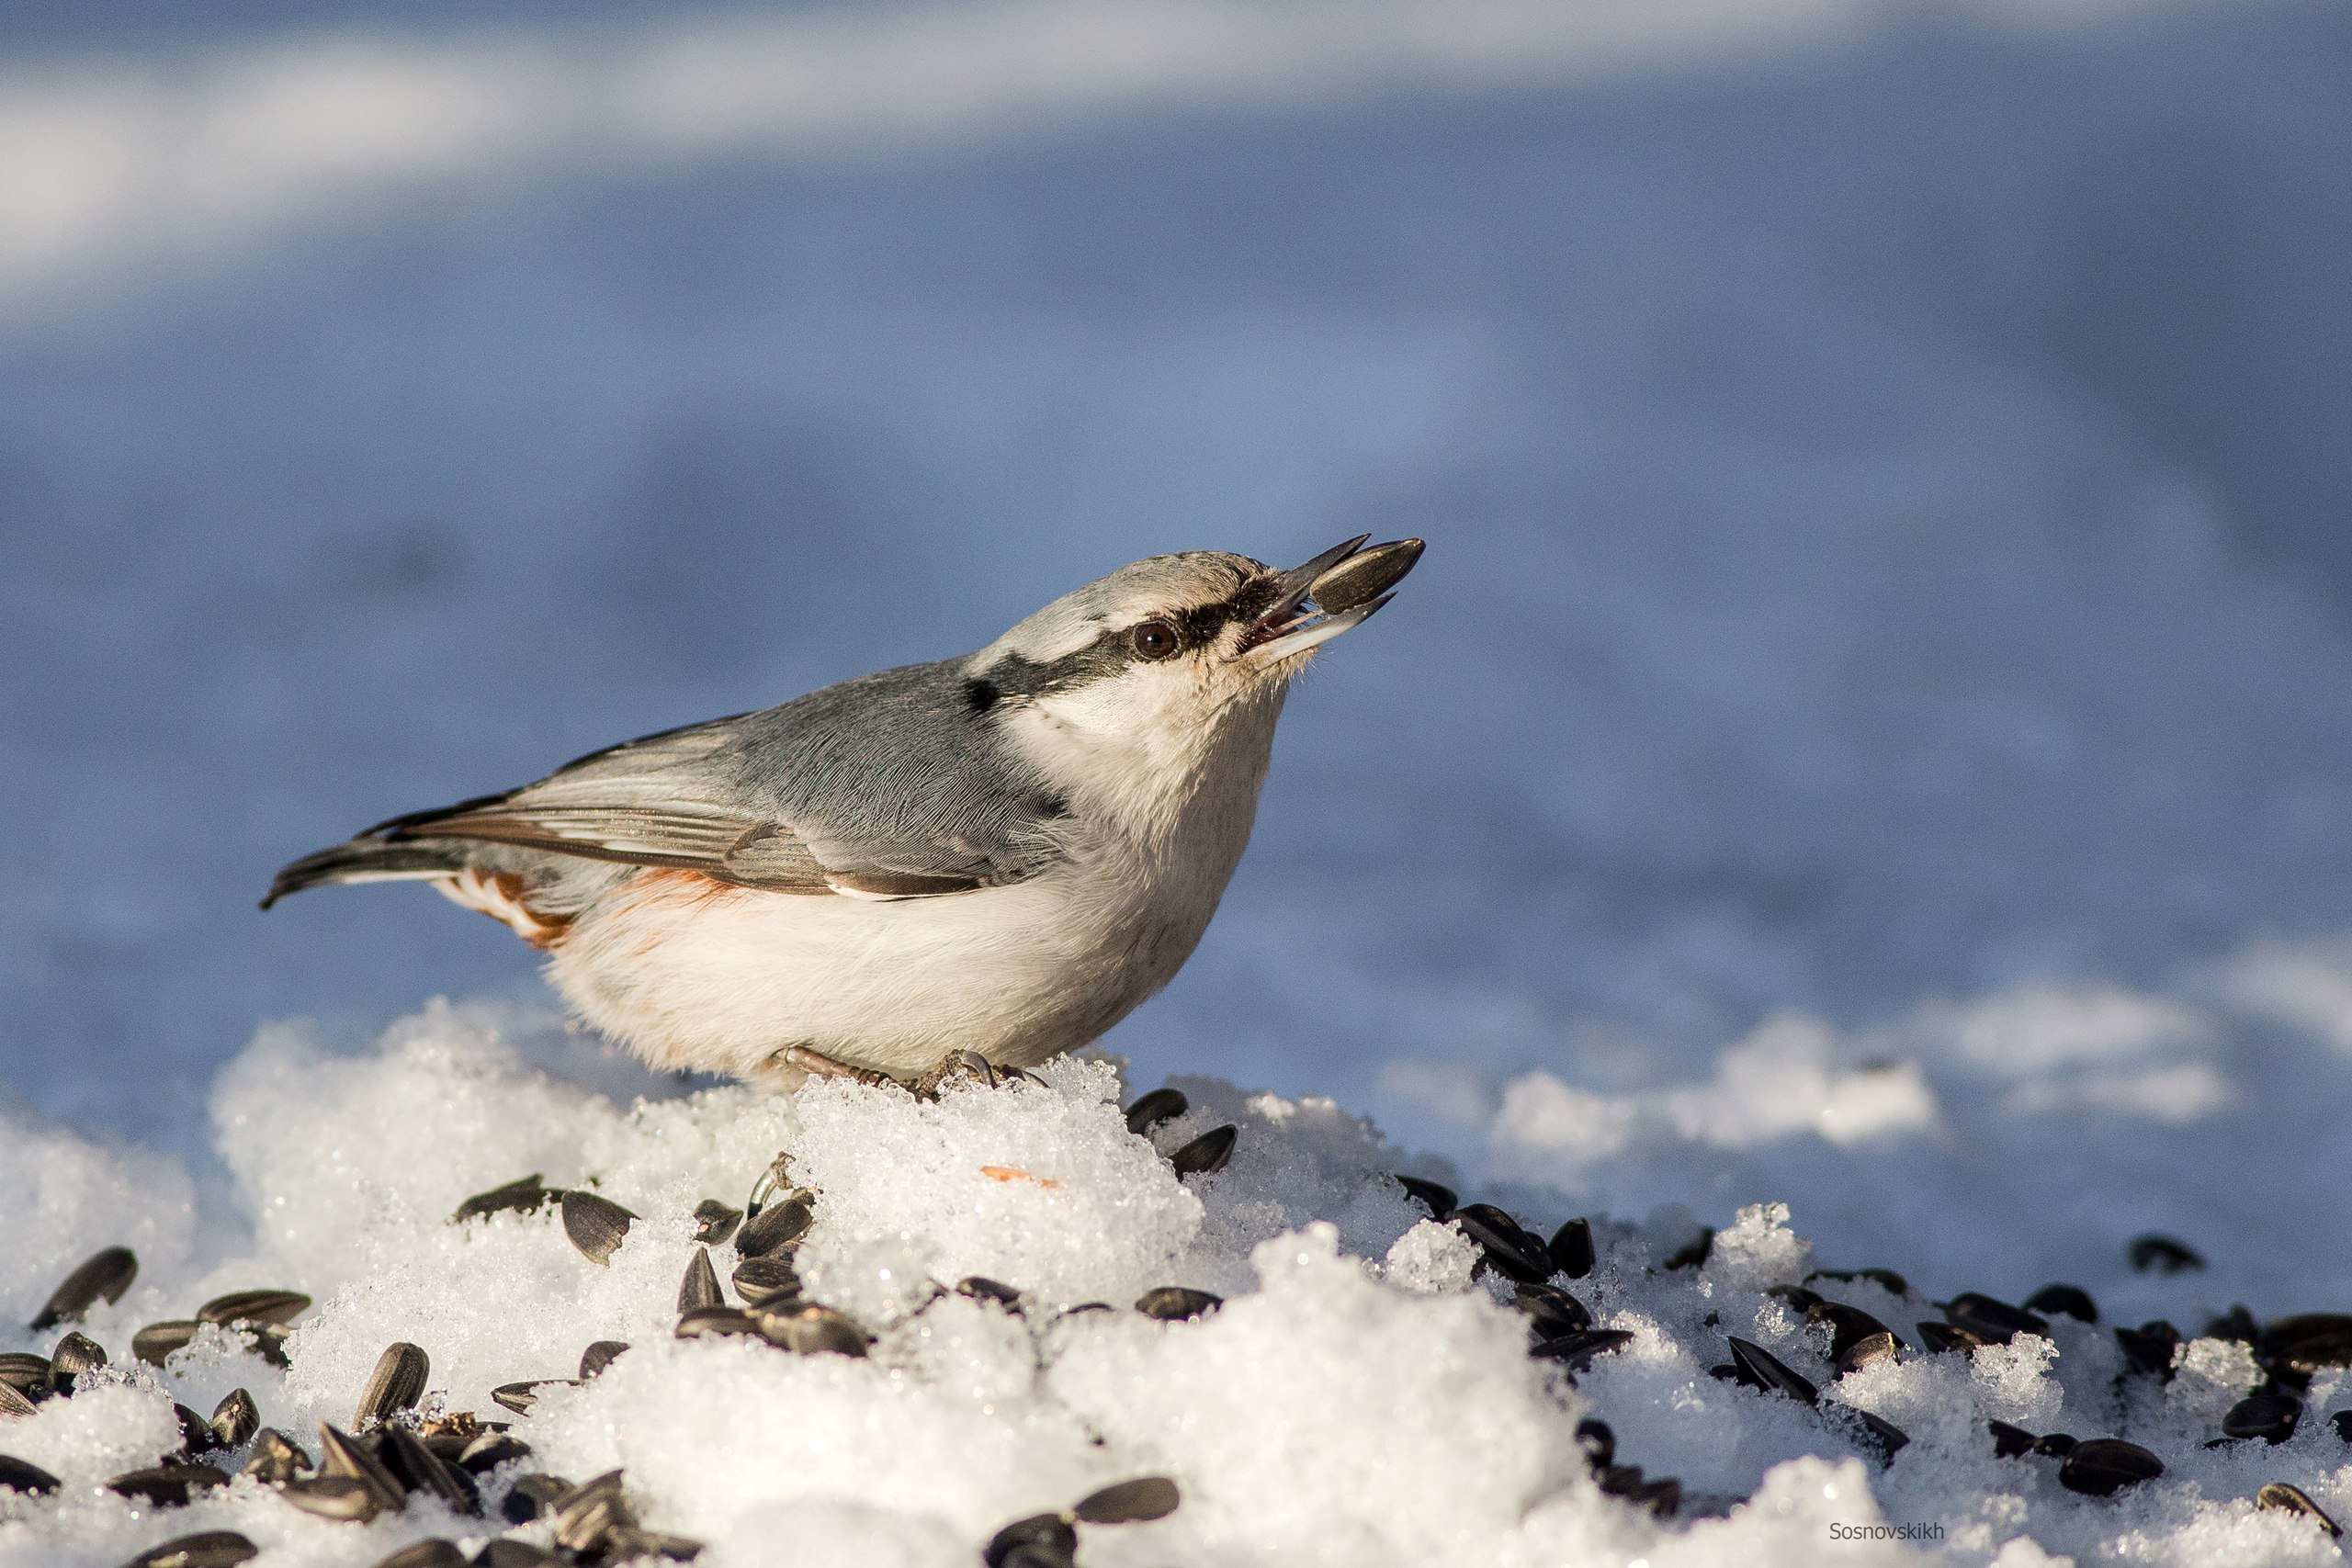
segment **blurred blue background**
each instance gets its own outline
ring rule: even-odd
[[[264,1019],[307,1014],[352,1040],[439,993],[545,1000],[527,953],[498,929],[413,887],[329,892],[254,912],[276,865],[384,816],[514,784],[623,736],[774,702],[868,668],[967,651],[1046,599],[1145,553],[1219,547],[1288,563],[1354,532],[1431,541],[1397,605],[1328,655],[1290,707],[1254,849],[1193,966],[1112,1038],[1148,1082],[1178,1071],[1337,1097],[1423,1146],[1475,1152],[1508,1081],[1532,1069],[1614,1095],[1688,1078],[1778,1010],[1860,1032],[1925,1004],[2043,980],[2158,987],[2265,939],[2301,942],[2352,927],[2352,13],[2337,0],[2290,4],[1061,0],[733,6],[16,3],[0,37],[0,1081],[39,1111],[183,1152],[202,1148],[204,1086]],[[2338,1094],[2352,1055],[2320,1053],[2292,1081]]]

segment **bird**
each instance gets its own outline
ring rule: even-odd
[[[525,786],[390,819],[283,867],[260,906],[322,885],[414,880],[503,923],[536,950],[572,1017],[661,1071],[701,1071],[789,1090],[815,1077],[917,1086],[1030,1068],[1095,1040],[1172,978],[1198,944],[1247,846],[1287,691],[1318,648],[1379,612],[1424,552],[1419,538],[1370,546],[1359,535],[1289,570],[1221,550],[1152,556],[1048,603],[974,654],[858,676],[770,708],[669,729],[586,755]]]

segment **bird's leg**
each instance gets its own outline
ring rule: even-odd
[[[935,1099],[944,1083],[959,1077],[974,1079],[984,1086],[993,1088],[1000,1082],[999,1071],[979,1053],[967,1049],[950,1052],[933,1067],[913,1081],[911,1088],[920,1098]]]
[[[814,1077],[844,1077],[873,1087],[897,1083],[888,1074],[874,1069],[855,1067],[825,1055],[807,1046],[787,1046],[776,1054],[780,1060]]]

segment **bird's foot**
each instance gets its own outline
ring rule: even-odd
[[[994,1088],[1002,1080],[999,1071],[981,1053],[967,1049],[951,1051],[933,1067],[912,1081],[910,1087],[919,1098],[930,1100],[937,1098],[942,1088],[950,1081],[968,1079],[986,1087]]]
[[[797,1045],[787,1047],[776,1054],[781,1061],[813,1077],[845,1077],[871,1087],[891,1084],[896,1081],[888,1074],[874,1069],[856,1067],[825,1055],[808,1047]]]

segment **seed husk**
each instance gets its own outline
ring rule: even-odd
[[[748,1311],[719,1305],[691,1310],[680,1315],[673,1337],[683,1339],[718,1337],[761,1337],[761,1327]]]
[[[308,1453],[275,1428],[264,1427],[254,1434],[252,1452],[242,1472],[266,1484],[281,1485],[315,1468]]]
[[[146,1325],[136,1332],[131,1343],[134,1359],[160,1368],[165,1366],[171,1354],[186,1347],[204,1325],[192,1320],[169,1320]]]
[[[583,1382],[595,1378],[618,1357],[630,1348],[627,1342],[605,1340],[592,1343],[583,1351],[579,1366],[578,1379]]]
[[[106,1366],[108,1360],[107,1353],[102,1346],[78,1332],[69,1332],[53,1348],[50,1357],[52,1388],[58,1393],[71,1393],[75,1377],[84,1372]]]
[[[1132,1134],[1142,1135],[1161,1123],[1184,1114],[1189,1109],[1189,1100],[1180,1090],[1164,1087],[1140,1095],[1125,1111],[1125,1125]]]
[[[2109,1495],[2130,1485],[2164,1475],[2165,1468],[2158,1457],[2144,1447],[2120,1439],[2096,1438],[2078,1442],[2065,1457],[2059,1473],[2060,1483],[2071,1490],[2091,1495]]]
[[[744,1260],[736,1267],[730,1279],[746,1308],[772,1308],[798,1298],[802,1292],[802,1284],[788,1255],[774,1254]]]
[[[797,1243],[809,1229],[814,1218],[813,1205],[806,1195],[796,1194],[763,1207],[760,1213],[745,1222],[735,1235],[737,1255],[745,1259],[767,1256]]]
[[[365,1523],[388,1508],[378,1489],[361,1480],[343,1474],[324,1474],[293,1479],[279,1487],[279,1495],[299,1510],[336,1522]]]
[[[456,1543],[440,1538],[427,1538],[400,1549],[379,1562],[374,1568],[467,1568],[470,1561]]]
[[[600,1265],[608,1265],[612,1254],[620,1247],[636,1214],[618,1204],[593,1192],[572,1190],[562,1193],[560,1209],[564,1232],[579,1252]]]
[[[481,1513],[480,1496],[469,1474],[440,1459],[426,1444],[403,1426],[386,1426],[378,1457],[388,1472],[408,1492],[435,1495],[455,1513],[475,1517]]]
[[[2090,1295],[2077,1286],[2051,1282],[2026,1299],[2022,1305],[2028,1310],[2046,1314],[2062,1314],[2074,1317],[2082,1322],[2095,1324],[2098,1320],[2098,1308]]]
[[[503,1407],[519,1415],[528,1414],[537,1403],[538,1390],[548,1387],[579,1387],[578,1380],[558,1379],[541,1379],[519,1382],[499,1386],[492,1391],[492,1399]]]
[[[26,1352],[0,1353],[0,1385],[11,1387],[33,1399],[46,1397],[51,1386],[50,1363],[45,1356]]]
[[[550,1513],[555,1503],[573,1491],[572,1483],[560,1476],[539,1473],[521,1475],[515,1478],[502,1506],[502,1514],[509,1522],[521,1524],[532,1522]]]
[[[259,1426],[258,1411],[250,1393],[242,1386],[232,1390],[219,1402],[209,1419],[208,1426],[216,1445],[224,1448],[239,1447],[254,1436]]]
[[[871,1338],[854,1320],[833,1309],[817,1305],[804,1305],[789,1311],[759,1313],[752,1314],[761,1335],[773,1344],[798,1354],[833,1353],[854,1358],[866,1358]]]
[[[986,1277],[967,1276],[955,1285],[955,1293],[972,1299],[991,1302],[1009,1310],[1017,1309],[1021,1293],[1014,1288]]]
[[[389,1472],[369,1444],[322,1421],[319,1427],[322,1445],[322,1474],[328,1477],[340,1476],[362,1482],[370,1488],[383,1509],[397,1509],[404,1504],[407,1489]]]
[[[988,1568],[1012,1568],[1015,1564],[1067,1563],[1075,1560],[1076,1534],[1072,1521],[1059,1514],[1043,1514],[1018,1520],[1001,1529],[983,1548],[983,1560]]]
[[[0,1486],[28,1495],[44,1495],[54,1492],[61,1483],[58,1478],[30,1462],[8,1454],[0,1453]]]
[[[83,1261],[57,1286],[29,1325],[34,1332],[43,1332],[62,1323],[80,1320],[97,1302],[117,1303],[135,1279],[139,1267],[134,1252],[119,1246],[104,1248]]]
[[[2155,1232],[2136,1236],[2126,1246],[2127,1257],[2133,1269],[2143,1272],[2154,1271],[2168,1274],[2206,1269],[2206,1262],[2195,1250],[2175,1238]]]
[[[1168,1156],[1177,1175],[1182,1178],[1196,1174],[1212,1174],[1221,1169],[1228,1163],[1238,1139],[1238,1128],[1230,1123],[1211,1130],[1190,1141]]]
[[[229,1478],[225,1472],[207,1464],[165,1464],[131,1471],[108,1479],[107,1488],[127,1497],[142,1499],[159,1506],[184,1506],[193,1493],[225,1484]]]
[[[1174,1480],[1160,1476],[1145,1476],[1113,1483],[1093,1492],[1075,1505],[1071,1511],[1077,1521],[1100,1525],[1155,1520],[1173,1512],[1181,1505],[1181,1493]]]
[[[1165,1323],[1194,1319],[1212,1314],[1221,1308],[1222,1298],[1210,1292],[1186,1287],[1170,1285],[1155,1288],[1144,1293],[1135,1303],[1135,1311]]]
[[[707,1199],[698,1202],[693,1213],[695,1226],[694,1239],[707,1246],[723,1245],[732,1237],[744,1218],[743,1212],[715,1199]]]
[[[1447,1220],[1478,1247],[1486,1262],[1507,1277],[1522,1283],[1544,1283],[1555,1269],[1544,1245],[1505,1212],[1491,1204],[1476,1203],[1456,1208]]]
[[[1597,1261],[1589,1219],[1579,1217],[1568,1220],[1556,1230],[1547,1245],[1546,1250],[1555,1270],[1573,1280],[1589,1276]]]
[[[2225,1436],[2234,1438],[2262,1438],[2274,1446],[2292,1437],[2305,1410],[2302,1401],[2287,1393],[2257,1393],[2241,1400],[2223,1416],[2221,1426]]]
[[[1738,1382],[1764,1392],[1778,1392],[1809,1405],[1818,1403],[1818,1390],[1810,1381],[1794,1371],[1758,1344],[1737,1337],[1729,1337],[1728,1341]]]
[[[560,1190],[544,1188],[539,1173],[534,1174],[466,1199],[450,1216],[449,1224],[456,1224],[502,1212],[535,1213],[547,1202],[562,1195]]]
[[[2255,1495],[2257,1509],[2283,1511],[2301,1515],[2310,1518],[2326,1530],[2331,1539],[2341,1539],[2342,1529],[2305,1493],[2290,1483],[2271,1483],[2261,1487]]]
[[[637,1523],[622,1492],[622,1471],[615,1470],[589,1480],[557,1500],[552,1506],[554,1540],[558,1546],[583,1555],[594,1551],[613,1529]]]
[[[12,1383],[0,1382],[0,1420],[12,1420],[32,1416],[36,1408],[34,1400]]]
[[[210,1300],[198,1309],[197,1320],[228,1326],[232,1325],[288,1324],[312,1304],[311,1296],[297,1291],[266,1288],[234,1292]]]
[[[352,1421],[355,1428],[362,1430],[381,1422],[399,1411],[413,1408],[423,1395],[430,1370],[429,1357],[422,1348],[407,1342],[395,1342],[381,1354],[361,1394]]]
[[[532,1451],[530,1446],[508,1431],[485,1431],[469,1440],[458,1457],[458,1465],[471,1474],[481,1475],[503,1464],[528,1456]]]
[[[218,1530],[195,1533],[168,1540],[145,1551],[124,1564],[122,1568],[234,1568],[259,1554],[259,1547],[237,1531]]]

